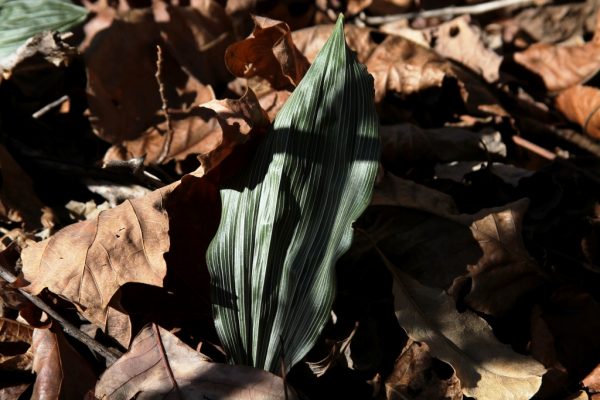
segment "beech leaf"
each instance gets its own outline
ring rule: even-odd
[[[340,17],[332,35],[296,89],[278,114],[270,132],[259,148],[247,175],[221,190],[223,209],[221,225],[208,250],[207,261],[211,275],[215,322],[221,341],[233,362],[279,372],[283,359],[284,371],[299,361],[312,347],[329,316],[334,297],[334,263],[351,245],[351,224],[363,211],[370,199],[379,155],[378,124],[373,99],[373,82],[363,66],[359,64],[345,42],[342,17]]]

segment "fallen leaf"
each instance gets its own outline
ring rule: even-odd
[[[127,400],[135,398],[164,398],[171,396],[182,399],[197,399],[201,398],[222,399],[292,399],[296,398],[290,388],[286,388],[282,379],[265,371],[238,365],[228,365],[209,362],[207,358],[186,345],[166,330],[156,325],[152,325],[144,328],[133,341],[129,351],[108,369],[103,374],[96,385],[95,392],[96,397],[109,400]],[[288,395],[283,394],[288,389]]]
[[[30,383],[20,383],[22,384],[7,385],[3,385],[0,388],[0,398],[4,400],[19,400],[25,391],[30,387]]]
[[[502,57],[486,46],[482,37],[483,35],[482,31],[472,23],[469,15],[456,18],[451,21],[444,23],[433,29],[431,34],[432,38],[432,46],[435,51],[443,56],[463,64],[480,75],[488,82],[494,82],[498,80],[500,65],[502,61]]]
[[[454,301],[442,291],[422,285],[395,267],[382,254],[382,258],[394,276],[394,290],[396,313],[399,323],[413,340],[427,343],[431,351],[432,355],[450,364],[455,370],[464,394],[471,397],[486,399],[529,399],[537,392],[541,384],[542,376],[546,371],[542,365],[530,357],[516,353],[507,345],[503,344],[496,339],[491,328],[482,318],[469,311],[459,313],[456,309]]]
[[[0,172],[2,179],[0,189],[0,218],[6,221],[21,223],[26,230],[33,230],[45,227],[51,228],[56,223],[56,219],[52,211],[41,202],[34,191],[33,184],[31,179],[13,158],[4,146],[0,144]]]
[[[385,382],[386,400],[422,399],[436,399],[461,400],[463,396],[459,380],[450,366],[432,357],[430,350],[427,344],[409,340],[402,353],[395,362],[394,369]]]
[[[148,129],[164,121],[164,116],[161,110],[162,104],[156,79],[157,61],[157,44],[164,46],[161,78],[169,110],[188,111],[195,105],[212,100],[214,96],[209,86],[219,83],[223,73],[211,70],[217,65],[208,59],[218,59],[214,52],[220,53],[217,45],[209,41],[217,41],[221,49],[221,55],[229,41],[227,34],[227,21],[220,21],[218,12],[211,16],[203,13],[220,7],[207,0],[209,7],[202,10],[177,7],[168,7],[164,13],[156,12],[157,16],[149,9],[136,9],[122,15],[114,20],[108,29],[99,32],[86,50],[85,57],[88,80],[87,93],[91,115],[90,119],[97,134],[110,143],[136,139]],[[192,59],[188,55],[190,48],[196,49]],[[160,35],[165,35],[170,40],[163,42]],[[129,38],[124,42],[123,37]]]
[[[29,350],[32,341],[33,327],[5,318],[0,317],[0,371],[8,372],[13,371],[23,371],[21,372],[31,371],[33,358],[32,354]]]
[[[597,113],[600,108],[600,90],[594,87],[578,85],[565,90],[559,94],[556,100],[556,108],[563,113],[567,119],[580,125],[584,132],[596,138],[600,138],[600,115]]]
[[[283,22],[262,17],[254,16],[255,28],[249,37],[228,47],[225,53],[225,63],[234,76],[249,78],[258,76],[267,80],[275,90],[292,90],[300,81],[310,65],[307,59],[294,45],[289,27]]]
[[[412,181],[400,178],[390,173],[386,173],[381,181],[377,182],[375,186],[371,203],[372,206],[381,205],[391,205],[420,210],[443,216],[448,215],[458,214],[458,209],[452,197],[443,193],[416,183]]]
[[[431,196],[431,191],[409,189],[405,191],[411,191],[423,197],[396,196],[397,207],[374,207],[367,216],[368,224],[364,229],[391,261],[400,266],[402,270],[426,285],[448,290],[476,311],[495,316],[506,315],[521,297],[539,286],[542,281],[539,268],[525,248],[521,234],[521,226],[528,203],[526,198],[505,206],[482,210],[475,214],[444,214],[439,211],[448,208],[448,201],[438,201],[444,197],[424,199],[423,196]],[[369,248],[369,243],[359,235],[355,239],[354,251],[364,251]],[[396,180],[395,184],[399,186],[404,183]]]
[[[600,365],[597,365],[582,381],[582,383],[588,391],[595,394],[600,392]]]
[[[600,18],[597,18],[596,31],[592,40],[586,43],[578,45],[555,45],[544,43],[536,43],[525,50],[514,54],[514,58],[516,62],[538,75],[542,78],[547,90],[551,92],[560,91],[576,85],[584,83],[595,75],[600,69]]]
[[[81,399],[94,385],[96,377],[89,364],[68,342],[60,329],[53,328],[49,329],[34,329],[32,349],[33,355],[33,369],[37,375],[33,388],[32,399]]]
[[[240,99],[213,100],[180,115],[172,114],[172,122],[173,134],[169,152],[163,162],[174,160],[182,161],[191,155],[199,155],[201,162],[202,174],[212,169],[231,153],[233,147],[247,141],[253,131],[266,130],[269,125],[269,118],[259,105],[256,95],[249,89]],[[110,148],[104,157],[104,161],[125,160],[146,155],[144,162],[150,164],[158,161],[168,136],[163,133],[168,129],[165,122],[155,128],[152,128],[139,138],[131,141],[124,141]]]
[[[487,154],[482,135],[465,129],[449,127],[430,129],[424,129],[416,125],[407,123],[392,125],[385,125],[381,127],[380,132],[382,139],[382,160],[384,164],[392,168],[401,165],[412,165],[416,163],[452,162],[464,160],[487,160]]]

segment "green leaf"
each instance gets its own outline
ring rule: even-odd
[[[61,0],[0,0],[0,60],[9,56],[30,38],[43,31],[65,31],[83,21],[87,15],[87,9]]]
[[[207,259],[212,280],[213,309],[217,331],[233,363],[249,365],[280,373],[282,362],[286,370],[303,358],[314,344],[329,316],[335,292],[334,263],[350,246],[352,238],[352,222],[358,218],[369,202],[378,166],[379,146],[378,122],[374,104],[373,80],[345,43],[343,20],[341,15],[332,34],[301,82],[278,114],[269,134],[259,148],[246,176],[235,184],[221,190],[223,209],[220,227],[208,250]]]

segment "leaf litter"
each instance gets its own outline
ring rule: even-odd
[[[0,81],[0,202],[1,268],[18,277],[16,283],[0,283],[0,396],[7,399],[38,398],[190,398],[234,398],[513,399],[600,398],[600,347],[598,343],[600,170],[597,2],[536,2],[458,15],[443,2],[373,1],[279,3],[248,1],[137,2],[79,1],[90,15],[81,22],[82,9],[74,7],[72,34],[41,34],[23,44],[3,66]],[[382,148],[378,174],[371,203],[354,225],[353,245],[336,263],[336,295],[327,321],[311,351],[283,377],[245,366],[224,364],[229,358],[214,327],[206,253],[222,219],[219,190],[244,174],[278,114],[329,37],[338,12],[346,15],[345,35],[348,44],[373,77]],[[39,298],[95,341],[123,355],[112,365],[63,332],[60,324],[29,303],[20,290]],[[438,10],[443,17],[422,17],[410,12]],[[397,13],[409,13],[396,21],[387,18]]]

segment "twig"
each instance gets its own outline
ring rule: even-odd
[[[418,17],[424,18],[441,17],[451,17],[464,14],[481,14],[512,6],[524,7],[538,3],[534,0],[496,0],[480,4],[461,6],[451,6],[439,9],[420,11],[384,16],[377,16],[369,17],[362,13],[359,15],[359,19],[369,25],[379,25],[404,19],[410,19]]]
[[[33,119],[37,119],[39,118],[54,108],[59,106],[63,104],[65,102],[69,100],[69,99],[68,95],[64,95],[58,99],[46,105],[37,111],[32,114]]]
[[[64,332],[88,347],[90,349],[106,359],[107,364],[110,365],[117,361],[122,355],[119,351],[107,348],[80,330],[62,317],[42,300],[38,297],[32,295],[20,288],[16,288],[20,293],[36,306],[45,312],[62,326]],[[16,277],[7,269],[4,266],[0,265],[0,277],[9,283],[12,283],[16,281]]]
[[[168,110],[167,97],[166,99],[164,84],[162,79],[163,59],[161,45],[157,45],[157,61],[156,66],[157,68],[155,76],[159,87],[159,92],[161,100],[163,113],[166,121],[167,129],[165,136],[165,140],[160,154],[157,160],[157,164],[161,164],[167,157],[170,151],[173,137],[173,128]]]
[[[517,136],[513,136],[512,138],[515,144],[532,152],[546,159],[557,162],[561,165],[573,170],[586,177],[595,183],[600,184],[600,177],[593,173],[585,169],[579,167],[568,160],[537,145],[521,137]]]
[[[600,157],[600,145],[590,138],[570,129],[557,129],[551,128],[551,132],[558,137],[569,142],[582,149],[592,154],[597,157]]]

